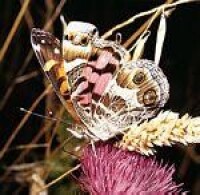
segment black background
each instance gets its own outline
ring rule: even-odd
[[[192,3],[178,6],[171,16],[167,20],[167,33],[162,54],[160,66],[168,77],[170,85],[170,98],[165,108],[178,112],[181,114],[188,113],[193,116],[200,116],[200,3]],[[116,24],[120,23],[139,12],[145,11],[163,3],[165,1],[153,0],[103,0],[99,1],[93,0],[69,0],[64,7],[62,13],[65,17],[67,21],[77,20],[90,22],[96,25],[100,31],[101,35]],[[42,72],[38,63],[34,55],[24,73],[28,73],[35,70],[39,70],[40,74],[36,77],[30,80],[16,86],[0,115],[0,147],[3,146],[14,128],[19,122],[23,115],[19,110],[19,107],[23,107],[28,108],[37,97],[44,89]],[[8,88],[16,77],[16,73],[21,67],[31,47],[30,42],[30,30],[27,26],[25,20],[22,20],[3,60],[0,64],[0,101],[2,100]],[[200,167],[199,162],[194,160],[188,155],[186,147],[178,146],[171,148],[160,148],[157,156],[170,164],[174,163],[176,168],[176,179],[181,182],[185,182],[185,189],[192,191],[193,194],[200,194]],[[0,0],[0,46],[1,48],[20,9],[20,5],[19,1]],[[41,122],[39,118],[32,117],[20,132],[14,141],[12,146],[22,143],[28,143],[31,139]],[[29,8],[33,18],[35,27],[42,27],[45,21],[46,8],[42,0],[33,0]],[[153,59],[155,46],[156,32],[159,20],[157,19],[151,28],[151,36],[148,41],[145,49],[144,58]],[[142,18],[119,31],[122,35],[124,41],[133,34],[147,18]],[[60,38],[62,32],[60,20],[57,19],[52,29],[55,35]],[[17,157],[13,155],[11,156],[6,156],[1,163],[2,165],[9,164]],[[35,110],[41,113],[44,111],[44,104],[42,104]],[[196,149],[198,153],[199,148],[197,144]],[[59,1],[54,1],[56,6]]]

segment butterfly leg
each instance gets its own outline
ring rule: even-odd
[[[67,128],[66,130],[72,134],[74,136],[79,139],[81,139],[85,137],[85,135],[83,131],[78,131],[74,130],[71,128]]]

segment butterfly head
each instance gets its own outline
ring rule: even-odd
[[[80,45],[84,46],[88,45],[88,44],[94,37],[98,37],[98,30],[96,26],[92,24],[83,22],[75,21],[73,21],[66,25],[66,22],[63,22],[64,30],[64,36],[63,41],[68,41],[72,43],[74,45]]]

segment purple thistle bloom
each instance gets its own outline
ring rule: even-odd
[[[180,185],[178,185],[172,180],[172,176],[175,170],[173,166],[169,167],[168,165],[163,166],[163,165],[158,163],[154,158],[143,156],[137,153],[125,151],[114,147],[110,144],[106,144],[98,143],[95,147],[95,153],[91,146],[85,147],[81,161],[81,165],[82,171],[80,176],[79,181],[82,187],[93,195],[102,195],[125,194],[127,195],[140,193],[157,194],[176,193],[178,194],[181,190]]]

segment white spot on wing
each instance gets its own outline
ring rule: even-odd
[[[41,41],[42,44],[45,44],[46,42],[43,38]]]
[[[38,52],[40,52],[40,45],[38,44],[34,44],[32,45],[34,50]]]
[[[60,50],[57,48],[55,48],[54,51],[55,54],[60,54]]]

